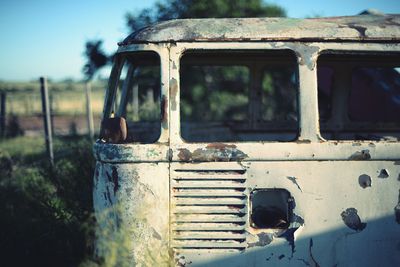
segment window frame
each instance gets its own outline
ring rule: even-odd
[[[294,142],[298,140],[300,133],[300,117],[299,96],[300,90],[298,58],[294,50],[290,49],[267,49],[209,49],[205,50],[195,49],[186,49],[180,55],[179,59],[181,64],[184,57],[191,54],[198,56],[203,53],[208,57],[198,59],[197,57],[191,66],[211,66],[220,67],[224,66],[241,67],[247,67],[249,74],[249,83],[247,111],[246,114],[249,116],[250,124],[254,127],[255,112],[250,104],[256,93],[256,85],[253,84],[254,68],[258,68],[259,74],[264,75],[266,71],[272,69],[268,62],[261,60],[255,56],[259,53],[262,57],[264,52],[266,58],[276,51],[291,60],[286,62],[275,61],[272,63],[276,66],[283,67],[293,67],[296,80],[295,90],[296,98],[296,115],[297,121],[294,122],[297,126],[293,137],[286,141],[280,140],[258,140],[242,141],[238,140],[232,141],[224,141],[220,140],[214,141],[210,140],[204,142],[213,143],[225,142],[234,143],[268,142]],[[180,139],[185,143],[204,143],[200,141],[193,141],[185,139],[182,133],[181,121],[178,122],[180,126],[179,131]],[[227,56],[227,57],[210,60],[210,55],[215,53],[219,56],[224,52]],[[285,121],[264,121],[259,124],[283,124]],[[279,131],[275,129],[265,130],[264,134],[271,134]],[[262,99],[260,99],[260,103],[258,103],[261,110],[262,104]],[[234,55],[238,54],[236,58],[228,57]],[[181,118],[181,108],[179,105],[179,113]],[[237,57],[243,58],[241,62]],[[182,96],[181,90],[178,97]],[[181,69],[179,69],[179,75],[181,75]],[[179,85],[181,85],[181,80],[179,80]],[[194,60],[189,58],[189,60]]]
[[[168,51],[162,47],[151,44],[148,45],[133,45],[125,47],[122,47],[117,51],[111,71],[109,81],[107,87],[103,110],[102,119],[110,117],[113,109],[114,102],[118,100],[121,101],[121,98],[117,99],[117,92],[119,88],[119,84],[121,77],[123,68],[126,62],[127,56],[137,53],[154,53],[158,58],[160,66],[160,99],[159,101],[161,113],[160,128],[160,133],[156,141],[150,143],[142,142],[124,142],[123,145],[148,146],[153,144],[168,143],[169,135],[169,121],[168,114],[164,111],[168,111],[169,107],[168,86],[167,88],[168,70],[169,66],[168,61]],[[120,103],[118,103],[117,109],[115,112],[115,117],[120,115]],[[121,86],[125,86],[125,81]]]
[[[365,139],[359,140],[355,139],[326,138],[330,133],[333,124],[340,128],[349,127],[353,126],[366,128],[370,125],[377,124],[373,122],[364,122],[350,119],[349,103],[352,86],[352,82],[348,81],[349,87],[344,86],[342,92],[335,92],[334,83],[332,84],[331,99],[331,115],[327,121],[321,122],[318,118],[318,123],[319,125],[321,138],[324,140],[335,142],[339,141],[344,142],[365,141],[363,142],[385,142],[385,140]],[[385,66],[392,67],[396,65],[394,62],[375,62],[371,61],[374,57],[395,55],[400,58],[400,51],[352,50],[339,50],[325,50],[320,52],[316,61],[317,71],[320,58],[323,57],[333,55],[341,56],[338,60],[330,62],[324,62],[323,67],[330,67],[334,73],[335,69],[331,66],[339,66],[341,71],[347,73],[348,79],[352,79],[353,71],[358,68],[371,67],[378,67]],[[354,59],[351,63],[344,67],[342,62],[347,54]],[[387,125],[395,125],[398,123],[379,123],[380,126]],[[322,135],[322,124],[324,124],[326,128],[325,130],[326,134]],[[360,56],[361,60],[357,61],[354,60]],[[319,111],[319,103],[318,104],[318,113]],[[371,129],[371,133],[375,130]],[[400,66],[400,61],[397,65]],[[317,89],[317,95],[318,93],[318,87]],[[365,59],[362,58],[364,55]]]

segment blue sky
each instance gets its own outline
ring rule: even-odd
[[[128,33],[124,17],[127,12],[138,12],[144,8],[153,6],[156,0],[70,0],[66,1],[56,0],[0,0],[0,32],[1,36],[0,49],[0,80],[13,81],[35,80],[44,75],[55,80],[59,80],[67,78],[83,79],[81,70],[85,60],[83,56],[85,40],[99,38],[104,40],[104,49],[109,53],[114,51],[117,47],[117,42],[124,38]],[[400,0],[345,0],[325,1],[287,0],[269,0],[268,3],[274,3],[280,5],[286,10],[289,17],[302,18],[315,15],[326,16],[354,15],[368,8],[374,8],[386,13],[400,13]],[[108,76],[106,69],[102,74]]]

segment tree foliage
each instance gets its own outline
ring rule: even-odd
[[[264,3],[262,0],[210,0],[206,1],[200,0],[168,0],[161,2],[156,2],[155,7],[142,10],[140,13],[136,14],[129,13],[126,15],[127,25],[133,32],[148,25],[157,22],[172,19],[195,18],[228,18],[251,17],[282,17],[286,16],[285,10],[277,5]]]
[[[92,181],[94,166],[94,160],[91,150],[91,143],[85,140],[66,138],[60,149],[56,149],[56,160],[54,168],[49,167],[43,150],[30,156],[17,154],[12,156],[0,149],[0,229],[0,246],[1,266],[58,266],[63,267],[76,266],[85,259],[89,263],[93,252],[94,224],[92,200]],[[55,177],[58,183],[54,183]],[[25,141],[21,140],[22,146]]]
[[[90,40],[85,43],[86,48],[85,50],[85,54],[87,61],[82,70],[87,80],[91,80],[97,71],[104,66],[109,62],[109,58],[103,50],[102,47],[103,40]]]
[[[171,19],[194,18],[228,18],[251,17],[283,17],[287,15],[284,9],[274,4],[266,3],[262,0],[174,0],[166,0],[162,1],[157,1],[153,7],[141,10],[139,13],[126,13],[126,23],[130,31],[136,31],[149,25],[154,23]],[[85,54],[87,61],[82,71],[88,79],[92,79],[95,73],[101,68],[111,61],[112,55],[108,56],[101,50],[102,40],[89,40],[86,44]]]

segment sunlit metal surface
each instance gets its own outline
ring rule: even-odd
[[[400,53],[398,42],[400,37],[399,16],[388,15],[305,20],[281,19],[188,20],[167,22],[147,28],[127,38],[118,49],[119,54],[140,51],[156,51],[161,59],[161,102],[163,112],[160,139],[154,144],[123,143],[113,144],[99,140],[94,147],[94,153],[98,162],[95,175],[94,200],[96,216],[99,225],[97,247],[99,255],[108,256],[109,244],[122,238],[118,245],[126,247],[127,253],[117,254],[121,262],[139,266],[283,266],[400,266],[400,142],[396,140],[324,140],[319,133],[316,63],[319,55],[327,51],[349,52]],[[253,142],[185,143],[180,136],[180,57],[188,50],[208,50],[259,50],[290,49],[296,54],[299,74],[299,136],[292,142]],[[288,207],[288,223],[279,224],[286,216],[278,216],[276,228],[254,227],[251,217],[252,207],[251,197],[253,192],[268,189],[283,189],[290,193],[265,198],[276,202],[278,207]],[[121,63],[117,60],[110,78],[109,90],[106,97],[104,117],[109,117]],[[216,23],[214,27],[206,26],[211,22]]]

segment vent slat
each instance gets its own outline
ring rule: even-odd
[[[248,211],[247,210],[241,203],[241,205],[223,206],[176,206],[175,205],[173,214],[244,214]]]
[[[219,248],[216,247],[212,248],[179,248],[179,251],[183,254],[195,254],[200,252],[204,255],[211,254],[222,254],[224,255],[229,254],[240,253],[246,248]]]
[[[173,224],[173,230],[176,231],[241,231],[245,229],[245,225],[244,224],[232,223],[184,223],[182,224]]]
[[[197,189],[206,188],[210,189],[229,188],[227,189],[232,188],[242,189],[246,188],[245,183],[243,182],[233,181],[229,180],[223,181],[218,180],[218,181],[207,180],[203,180],[199,181],[200,180],[193,181],[183,180],[181,181],[176,181],[171,183],[172,188],[199,188]]]
[[[247,243],[243,242],[236,241],[220,240],[203,241],[197,240],[186,240],[184,241],[176,240],[174,241],[173,242],[173,246],[177,248],[229,248],[245,248]]]
[[[197,173],[179,173],[174,176],[173,177],[174,180],[211,180],[220,180],[218,179],[225,180],[245,180],[246,178],[244,175],[240,174],[213,174],[211,175],[208,173],[201,174]]]
[[[242,191],[244,190],[227,189],[223,190],[199,189],[176,189],[171,193],[176,197],[188,197],[186,196],[200,197],[246,197],[246,194]]]
[[[174,239],[184,240],[193,239],[217,239],[238,240],[242,240],[246,238],[246,235],[242,232],[232,232],[224,231],[226,232],[216,231],[201,231],[197,232],[191,231],[176,231],[174,235]]]
[[[193,215],[189,214],[184,214],[186,215],[178,215],[174,217],[174,222],[178,223],[183,222],[245,222],[246,218],[235,215],[219,214],[197,214]]]
[[[218,206],[225,205],[245,205],[246,203],[245,199],[241,198],[230,198],[232,197],[216,198],[214,197],[204,198],[186,197],[184,198],[176,198],[173,200],[173,204],[176,205],[220,205]]]
[[[240,169],[206,170],[208,169],[196,170],[187,169],[172,171],[171,190],[172,200],[171,198],[172,246],[175,248],[184,251],[197,251],[199,250],[225,253],[244,250],[246,246],[246,238],[245,231],[247,223],[247,217],[246,170]]]

